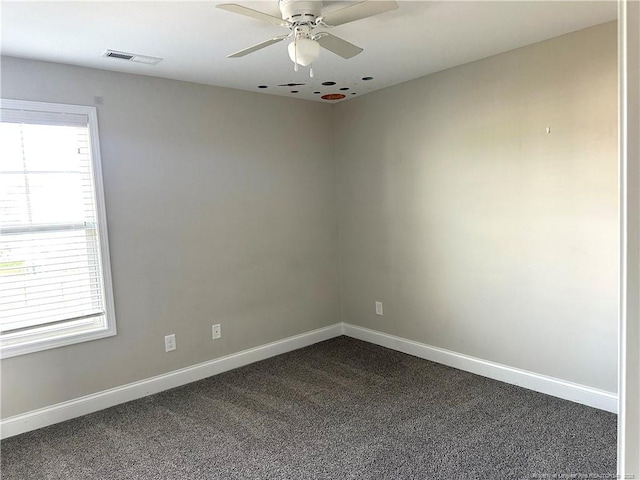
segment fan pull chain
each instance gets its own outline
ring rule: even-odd
[[[313,78],[314,76],[313,68],[311,64],[310,69],[310,78]]]
[[[297,41],[298,39],[297,34],[294,41],[294,71],[297,72],[298,72],[297,53]]]

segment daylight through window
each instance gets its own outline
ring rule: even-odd
[[[0,114],[0,333],[3,357],[54,347],[115,334],[115,325],[113,315],[100,166],[97,142],[97,125],[95,108],[88,107],[2,100]]]

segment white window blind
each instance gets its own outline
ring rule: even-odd
[[[3,101],[0,116],[0,327],[4,357],[11,346],[27,346],[26,352],[94,338],[102,332],[115,333],[111,309],[109,268],[105,236],[101,231],[106,225],[101,217],[101,185],[97,150],[91,145],[98,131],[91,131],[92,107],[83,107]],[[24,348],[13,348],[19,353],[26,353]]]

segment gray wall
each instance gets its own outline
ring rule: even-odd
[[[2,59],[2,97],[92,105],[94,96],[105,97],[98,109],[118,326],[118,336],[2,361],[2,417],[10,416],[169,371],[342,320],[474,356],[610,391],[616,391],[617,240],[616,181],[616,27],[613,22],[419,79],[334,106],[166,80],[9,58]],[[177,333],[178,351],[164,354],[163,335]],[[210,341],[211,323],[223,325],[223,340]],[[374,300],[384,301],[385,316],[374,316]],[[338,293],[338,227],[341,277]]]
[[[429,76],[336,105],[334,114],[338,176],[342,317],[344,321],[485,359],[613,392],[617,391],[617,281],[618,277],[617,156],[617,83],[616,22],[574,33]],[[374,300],[384,303],[384,316],[375,316]]]
[[[9,416],[135,381],[331,324],[340,321],[337,269],[337,226],[335,202],[335,171],[332,149],[332,111],[328,105],[167,80],[9,58],[2,59],[2,97],[9,98],[92,105],[96,95],[105,98],[98,111],[118,333],[115,337],[2,360],[2,417]],[[179,349],[165,354],[163,336],[175,332]],[[222,323],[223,339],[211,341],[211,324]]]

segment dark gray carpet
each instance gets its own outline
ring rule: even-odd
[[[487,379],[346,337],[341,337],[133,402],[5,440],[1,445],[2,480],[55,479],[483,479],[614,478],[616,461],[616,415]]]

